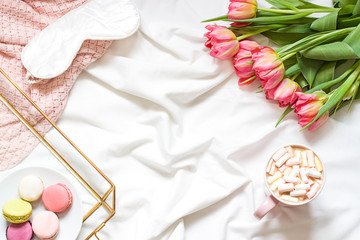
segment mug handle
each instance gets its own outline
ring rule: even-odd
[[[271,195],[270,196],[265,199],[265,200],[258,208],[254,213],[254,214],[258,219],[262,219],[266,214],[276,206],[279,202],[276,198]]]

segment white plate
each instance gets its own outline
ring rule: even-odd
[[[45,188],[50,185],[58,183],[63,183],[69,187],[73,195],[73,203],[69,210],[63,213],[57,214],[60,221],[60,226],[58,236],[54,239],[65,240],[74,240],[78,235],[82,226],[83,214],[81,199],[72,184],[61,174],[51,169],[40,167],[29,167],[14,172],[4,178],[0,184],[0,191],[1,195],[0,202],[0,209],[9,200],[15,198],[21,198],[18,194],[18,184],[22,178],[28,175],[37,175],[44,181]],[[6,229],[9,223],[0,215],[0,239],[6,239]],[[40,199],[31,203],[33,207],[33,213],[30,221],[32,221],[34,215],[38,212],[45,209],[40,197]],[[32,240],[38,239],[36,236]]]

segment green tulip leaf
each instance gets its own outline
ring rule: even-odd
[[[339,10],[338,15],[340,16],[353,14],[354,5],[346,5],[344,6]]]
[[[353,50],[356,55],[360,57],[360,25],[358,25],[343,41],[343,42],[348,44]]]
[[[311,25],[311,29],[318,31],[322,31],[335,30],[337,26],[338,11],[337,11],[330,13],[314,21]]]
[[[342,29],[338,30],[321,32],[312,34],[292,44],[290,44],[285,48],[284,48],[279,52],[278,53],[282,55],[301,51],[304,52],[315,47],[316,46],[341,39],[342,39],[348,35],[353,29],[353,28],[347,29],[349,28],[345,29]]]
[[[295,24],[299,24],[312,23],[317,18],[307,17],[302,17],[304,18],[299,18],[291,20],[289,20],[281,22],[275,20],[271,21],[263,22],[252,22],[251,25],[254,26],[263,26],[269,24],[284,24],[288,25]],[[225,21],[229,21],[231,20],[227,20]]]
[[[312,121],[304,127],[301,129],[304,129],[308,127],[318,119],[325,113],[331,109],[332,108],[339,105],[342,101],[343,96],[344,96],[349,89],[357,78],[359,74],[360,70],[359,65],[354,71],[347,79],[344,83],[343,83],[337,88],[336,88],[327,101],[320,109],[318,113]]]
[[[273,29],[281,28],[285,26],[286,25],[275,24],[271,24],[267,25],[255,26],[251,25],[242,27],[233,27],[231,26],[227,28],[234,31],[236,33],[240,33],[242,34],[260,31],[265,31]]]
[[[311,8],[316,9],[333,9],[332,7],[328,7],[320,5],[315,4],[304,0],[297,0],[303,4],[299,6],[296,6],[301,9]]]
[[[360,13],[360,1],[357,1],[355,6],[354,7],[352,14],[355,16],[355,15],[359,15]]]
[[[295,64],[290,67],[291,68],[286,69],[285,74],[285,76],[291,76],[295,74],[300,72],[301,71],[299,65],[297,64]]]
[[[261,34],[267,37],[277,44],[281,45],[281,46],[294,43],[295,42],[309,35],[308,33],[286,33],[271,31],[266,31],[268,32],[264,32]]]
[[[323,63],[323,61],[316,60],[307,58],[301,55],[302,54],[297,54],[297,58],[299,67],[303,75],[311,88],[314,80],[318,71]]]
[[[280,0],[265,0],[269,3],[275,7],[282,9],[283,8],[287,8],[293,10],[297,10],[297,8],[296,8],[299,3],[301,4],[301,2],[296,0],[290,0],[286,1]]]
[[[342,7],[348,5],[354,5],[356,4],[358,0],[339,0],[338,3],[339,1],[339,6]]]
[[[358,56],[351,47],[347,43],[343,42],[334,42],[332,43],[320,45],[303,52],[302,53],[306,58],[317,59],[315,60],[334,61],[346,59],[356,59],[360,58]]]
[[[357,18],[349,18],[339,19],[338,24],[338,28],[343,28],[354,27],[358,26],[359,23],[360,25],[360,17],[355,17]]]
[[[291,51],[294,49],[298,48],[304,44],[311,41],[315,39],[323,33],[315,33],[310,35],[306,34],[307,35],[297,41],[294,41],[290,43],[286,46],[282,47],[276,52],[281,53],[282,53],[286,52]]]
[[[360,91],[358,91],[355,97],[355,100],[359,100],[360,98]]]
[[[312,29],[310,28],[311,24],[312,23],[305,23],[307,24],[291,25],[287,26],[279,28],[279,29],[274,30],[275,32],[288,33],[313,33]]]
[[[269,3],[275,7],[280,8],[286,8],[294,10],[295,8],[304,9],[308,8],[319,9],[326,9],[330,7],[327,7],[311,3],[307,1],[301,0],[265,0]]]
[[[300,86],[302,89],[303,89],[308,86],[310,85],[308,83],[302,74],[300,74],[295,80]]]
[[[294,110],[295,109],[291,108],[291,106],[288,106],[287,108],[281,116],[275,126],[276,128],[280,122],[281,122],[284,117]]]
[[[308,127],[318,119],[324,114],[332,108],[336,106],[341,103],[343,97],[350,87],[353,82],[345,81],[340,87],[336,89],[328,100],[320,109],[318,113],[312,121],[304,127],[302,128],[304,129]]]
[[[284,61],[283,62],[283,63],[285,67],[286,68],[296,65],[297,65],[297,60],[295,55],[291,57],[290,57]]]
[[[354,100],[359,100],[360,96],[359,90],[355,98],[350,100],[342,101],[339,105],[338,103],[337,109],[334,109],[330,110],[329,116],[333,116],[331,115],[335,114],[336,111],[334,110],[339,110],[347,105],[349,105],[347,112],[348,111],[349,111],[352,104]]]
[[[348,69],[338,77],[337,78],[330,81],[325,82],[314,87],[305,92],[308,93],[312,93],[319,90],[331,88],[331,87],[340,83],[344,81],[344,79],[348,77],[360,64],[360,61],[358,61],[354,63],[353,66]]]
[[[291,20],[298,19],[305,17],[311,14],[313,12],[309,11],[306,11],[301,13],[290,15],[275,16],[263,17],[259,17],[247,19],[240,20],[226,19],[222,19],[223,21],[240,22],[270,22],[287,23]]]
[[[258,17],[274,16],[280,16],[284,14],[282,13],[278,13],[263,11],[258,11],[256,15]]]
[[[324,63],[319,70],[316,75],[314,82],[313,87],[317,86],[325,82],[326,82],[330,81],[334,79],[334,75],[337,62],[336,61],[332,61],[330,62],[324,62]]]

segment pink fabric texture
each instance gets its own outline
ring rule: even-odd
[[[0,0],[0,66],[30,97],[52,120],[56,121],[64,109],[68,94],[71,88],[80,72],[90,64],[103,55],[112,42],[110,41],[99,41],[89,40],[85,41],[69,69],[64,73],[56,78],[44,80],[39,83],[33,84],[29,84],[25,82],[26,71],[21,62],[21,52],[24,47],[37,33],[68,12],[80,6],[89,0]],[[0,103],[0,170],[5,170],[15,166],[20,162],[34,149],[39,142],[32,134],[7,108],[4,104]],[[11,84],[2,76],[0,79],[0,91],[3,96],[43,135],[50,130],[50,125],[44,119]]]

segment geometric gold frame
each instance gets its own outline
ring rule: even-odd
[[[90,165],[93,168],[100,174],[103,179],[109,183],[110,187],[101,197],[93,188],[53,147],[18,111],[12,106],[4,96],[0,92],[0,99],[7,107],[41,142],[67,169],[83,186],[96,200],[98,202],[83,216],[83,223],[96,211],[101,207],[105,208],[109,214],[108,217],[101,222],[84,240],[87,240],[94,236],[98,239],[97,233],[101,230],[110,219],[115,215],[116,210],[116,201],[115,186],[111,180],[79,149],[51,119],[37,106],[23,90],[19,88],[17,84],[0,68],[0,72],[29,102],[56,130]],[[112,193],[112,202],[110,205],[106,202]]]

